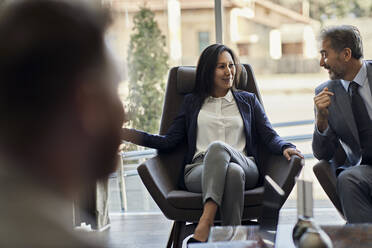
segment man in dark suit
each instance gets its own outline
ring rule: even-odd
[[[337,181],[337,192],[346,218],[349,223],[372,222],[372,102],[372,63],[362,60],[363,54],[362,40],[358,29],[354,26],[344,25],[323,29],[321,33],[321,53],[320,65],[327,70],[331,79],[316,88],[316,96],[314,97],[316,126],[313,136],[313,152],[317,159],[331,160],[339,143],[340,143],[346,154],[346,161],[336,169]]]
[[[120,135],[123,122],[123,109],[117,91],[117,78],[113,76],[111,63],[105,47],[104,33],[110,20],[108,14],[98,5],[93,5],[91,1],[63,0],[20,0],[10,2],[0,13],[0,194],[1,198],[0,211],[0,247],[24,247],[37,248],[64,247],[95,248],[105,246],[91,237],[86,238],[83,232],[74,232],[72,222],[72,200],[88,186],[92,185],[99,179],[104,179],[115,170],[117,149],[121,142]]]

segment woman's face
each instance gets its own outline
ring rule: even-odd
[[[233,60],[232,57],[229,52],[225,51],[218,56],[218,59],[215,71],[214,80],[214,85],[213,96],[216,97],[221,97],[225,96],[229,89],[233,86],[233,82],[236,71],[235,65]]]

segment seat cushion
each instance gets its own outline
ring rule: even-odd
[[[174,207],[182,209],[203,209],[202,197],[201,193],[195,193],[187,191],[179,190],[173,190],[167,195],[167,199]],[[263,186],[250,190],[246,190],[244,194],[245,199],[244,200],[244,206],[251,206],[260,205],[262,202],[264,190]]]

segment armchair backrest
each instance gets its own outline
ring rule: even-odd
[[[173,120],[177,115],[182,102],[185,95],[192,92],[194,88],[195,84],[196,68],[195,66],[180,66],[171,68],[169,73],[165,96],[161,121],[160,128],[160,134],[164,134],[170,126]],[[242,68],[239,79],[237,85],[237,89],[244,90],[250,92],[255,93],[262,104],[262,99],[258,89],[256,85],[256,80],[252,68],[249,64],[241,64]]]
[[[185,95],[192,92],[195,86],[196,66],[181,66],[171,68],[168,79],[164,101],[163,109],[160,126],[160,134],[165,134],[168,129],[177,115]],[[165,156],[160,154],[160,158],[167,160],[167,165],[170,166],[166,169],[169,173],[169,178],[175,186],[177,184],[178,176],[182,167],[184,156],[186,152],[186,142],[180,146],[169,155]],[[239,89],[257,94],[256,95],[262,104],[261,96],[257,87],[255,77],[251,66],[247,64],[243,64],[241,70],[242,68],[236,87]]]

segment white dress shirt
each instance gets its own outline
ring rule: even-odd
[[[241,153],[245,154],[244,149],[246,145],[246,139],[245,137],[243,120],[231,91],[229,91],[224,97],[216,98],[209,96],[204,102],[198,116],[197,125],[197,131],[196,150],[194,158],[200,154],[205,152],[210,144],[215,141],[221,141],[231,146]]]
[[[372,119],[372,97],[370,89],[370,85],[368,81],[367,70],[367,66],[365,61],[364,60],[361,68],[355,77],[352,81],[356,82],[359,85],[358,90],[359,93],[364,102],[365,105],[370,119]],[[341,81],[343,86],[347,92],[350,84],[350,81],[342,80]]]

